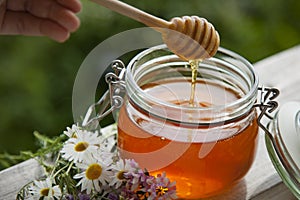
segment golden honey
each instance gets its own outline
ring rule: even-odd
[[[119,115],[118,136],[118,145],[122,157],[127,158],[133,158],[140,164],[142,168],[146,168],[156,162],[158,163],[157,169],[150,171],[152,174],[166,172],[168,177],[177,183],[177,193],[180,198],[195,198],[204,197],[219,193],[244,176],[249,169],[254,158],[257,139],[257,132],[258,128],[254,112],[251,113],[252,116],[243,129],[234,125],[229,128],[238,130],[231,137],[208,141],[197,141],[197,137],[193,137],[189,132],[199,129],[204,130],[213,127],[179,127],[185,125],[176,124],[166,121],[162,125],[154,120],[162,120],[143,112],[143,117],[139,117],[141,111],[137,111],[134,106],[128,105],[122,108]],[[189,86],[190,82],[173,80],[172,82],[164,82],[144,86],[142,90],[156,97],[166,98],[164,100],[182,106],[188,106],[189,93],[185,92]],[[196,83],[196,90],[195,95],[200,94],[204,101],[197,102],[197,106],[202,107],[212,106],[218,104],[222,105],[235,100],[239,97],[231,91],[227,90],[225,98],[218,97],[218,93],[224,93],[224,89],[217,85],[200,83]],[[157,159],[165,159],[170,156],[175,158],[166,163],[157,161]],[[176,137],[176,135],[181,134],[187,137]],[[170,91],[178,94],[173,96]],[[224,124],[224,129],[229,127]],[[211,94],[205,96],[208,91]],[[212,94],[215,98],[209,98]],[[155,156],[158,151],[159,156]]]

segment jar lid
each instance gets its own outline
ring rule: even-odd
[[[299,169],[300,169],[300,102],[288,102],[282,106],[278,112],[278,122],[279,133],[282,139],[282,141],[287,151],[287,153],[289,153],[291,158]]]
[[[269,125],[268,124],[268,129],[271,135],[266,134],[266,143],[268,152],[274,166],[284,182],[296,197],[300,198],[300,102],[293,101],[283,104]]]

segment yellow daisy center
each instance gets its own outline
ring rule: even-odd
[[[88,148],[89,144],[86,142],[79,142],[74,146],[74,150],[77,152],[81,152],[84,151]]]
[[[160,186],[156,188],[156,193],[158,196],[162,196],[168,192],[168,188],[166,187]]]
[[[41,196],[48,196],[50,189],[48,188],[42,188],[40,191]],[[52,194],[53,196],[54,192],[52,189]]]
[[[120,171],[118,172],[116,177],[120,180],[121,180],[125,179],[124,175],[125,171]]]
[[[89,166],[87,169],[85,175],[86,173],[86,178],[90,180],[94,180],[99,178],[100,177],[102,172],[102,168],[99,164],[95,163],[90,165]]]

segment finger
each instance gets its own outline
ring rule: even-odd
[[[7,8],[8,10],[19,11],[27,11],[28,4],[29,5],[36,5],[36,7],[40,7],[42,10],[46,8],[51,7],[51,5],[58,4],[59,4],[68,9],[76,13],[80,11],[82,6],[80,1],[78,0],[11,0],[7,2]]]
[[[7,7],[6,2],[6,0],[0,0],[0,32],[1,30],[1,29],[4,18],[6,11],[6,5]]]
[[[23,12],[19,12],[7,11],[4,20],[1,31],[2,34],[15,35],[19,35],[19,34],[23,35],[38,36],[47,36],[50,38],[59,42],[63,42],[68,39],[70,35],[69,31],[64,28],[58,24],[53,22],[53,21],[41,18],[35,17],[27,13]]]
[[[57,0],[57,2],[66,8],[71,10],[76,13],[80,12],[82,7],[82,5],[80,1],[78,0]]]
[[[7,1],[7,10],[18,11],[26,11],[25,9],[26,5],[26,1],[28,0],[19,0],[17,1],[13,0],[9,0],[11,1]]]
[[[80,25],[80,21],[78,17],[73,12],[69,10],[52,0],[42,0],[44,1],[38,0],[28,0],[26,7],[26,11],[27,11],[38,17],[43,18],[48,18],[58,23],[62,26],[64,27],[71,32],[77,30]]]
[[[48,18],[54,21],[55,21],[65,28],[71,32],[73,32],[78,29],[78,28],[80,24],[80,20],[79,19],[74,12],[68,9],[54,0],[22,0],[14,1],[16,0],[12,0],[7,2],[7,8],[8,10],[17,11],[26,11],[40,18]],[[75,10],[80,8],[77,7],[81,4],[75,3],[79,0],[61,0],[59,1],[64,2],[64,5],[68,5],[73,2],[75,2],[73,6]]]

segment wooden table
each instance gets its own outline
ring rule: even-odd
[[[266,150],[263,131],[262,133],[261,131],[257,155],[254,163],[250,170],[243,180],[229,191],[221,196],[210,198],[210,200],[218,200],[222,199],[231,200],[247,200],[245,199],[262,200],[268,199],[277,200],[291,200],[296,199],[288,189],[282,182],[279,176],[275,170],[269,158]],[[280,104],[293,100],[300,101],[300,77],[299,73],[300,69],[300,45],[270,57],[259,62],[254,65],[260,78],[260,85],[278,88],[281,92],[279,99]],[[35,160],[29,160],[4,170],[0,172],[0,200],[10,200],[15,199],[16,195],[20,188],[28,182],[37,178],[43,174],[43,171]]]

